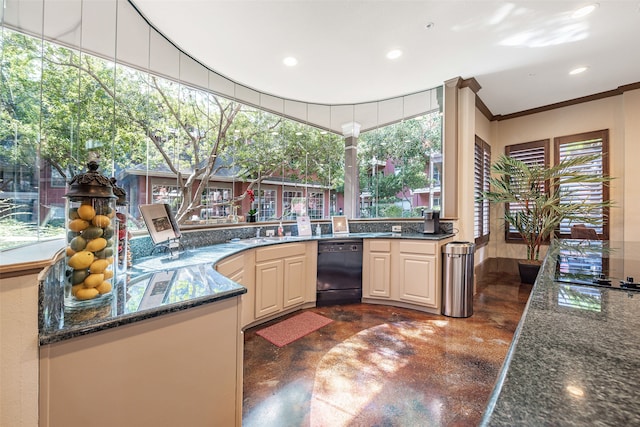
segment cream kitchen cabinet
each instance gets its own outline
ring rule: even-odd
[[[450,240],[434,241],[430,240],[390,239],[365,239],[363,255],[363,302],[378,304],[387,304],[441,314],[441,298],[442,289],[440,251],[442,246]]]
[[[240,305],[238,296],[210,303],[54,343],[40,346],[39,427],[180,426],[242,426],[243,350],[243,334],[240,327]]]
[[[316,266],[317,242],[301,242],[295,243],[282,244],[255,249],[255,300],[254,319],[258,320],[277,315],[300,308],[306,303],[315,303]]]
[[[230,279],[242,285],[247,288],[247,292],[240,297],[241,303],[241,327],[243,328],[252,323],[255,319],[254,313],[255,297],[255,270],[253,267],[255,264],[255,249],[250,249],[235,255],[230,256],[218,262],[215,267],[218,272]]]
[[[382,298],[387,299],[391,297],[391,254],[392,240],[380,239],[365,239],[363,243],[363,298]]]
[[[399,300],[417,304],[439,310],[441,295],[441,279],[439,280],[438,246],[438,242],[406,241],[398,241],[398,251],[395,264],[397,271]]]

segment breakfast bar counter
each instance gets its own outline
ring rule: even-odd
[[[216,271],[215,264],[226,257],[252,248],[298,242],[329,240],[336,236],[330,235],[304,237],[292,236],[280,237],[235,238],[228,241],[200,247],[191,247],[172,257],[165,253],[160,253],[137,260],[127,274],[126,280],[119,280],[114,288],[112,305],[90,305],[85,309],[69,310],[64,307],[62,288],[64,280],[63,261],[58,261],[42,274],[43,278],[40,284],[40,346],[140,321],[242,295],[247,292],[244,287]],[[368,233],[350,233],[348,238],[383,238],[438,241],[453,237],[451,233],[435,234],[372,232]],[[170,280],[174,283],[182,282],[184,286],[174,286],[161,298],[149,294],[163,281]]]
[[[640,263],[639,244],[620,244],[597,242],[560,241],[553,244],[545,260],[516,333],[482,421],[483,426],[545,425],[562,426],[600,425],[605,426],[640,425],[640,400],[637,395],[640,382],[640,294],[638,290],[620,288],[616,275],[625,279]],[[595,277],[613,277],[612,286],[591,285],[581,272],[586,270],[598,273]],[[580,265],[575,275],[568,262]]]

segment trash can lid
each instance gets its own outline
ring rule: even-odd
[[[459,242],[451,242],[446,244],[443,248],[443,252],[449,254],[469,254],[474,252],[475,244],[470,242]]]

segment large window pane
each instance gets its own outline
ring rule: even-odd
[[[2,61],[0,65],[0,104],[0,249],[19,245],[61,233],[62,229],[41,220],[50,212],[40,202],[40,177],[38,167],[38,152],[39,148],[41,111],[40,92],[42,65],[41,44],[31,38],[3,28],[0,34],[0,49]]]
[[[441,116],[437,110],[428,114],[399,122],[361,134],[358,147],[360,182],[360,205],[361,217],[369,218],[382,217],[419,217],[424,209],[439,209],[441,186],[440,178],[442,169]]]

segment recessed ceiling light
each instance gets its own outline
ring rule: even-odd
[[[575,75],[580,74],[586,71],[587,71],[588,67],[584,66],[583,66],[572,69],[569,73],[571,75]]]
[[[589,5],[581,7],[573,12],[572,15],[573,18],[580,18],[590,14],[596,10],[599,6],[599,4],[598,3],[594,3]]]
[[[429,23],[425,24],[425,29],[432,29],[435,25],[435,23],[433,22],[427,22]]]
[[[389,59],[395,59],[399,58],[402,54],[402,51],[398,49],[394,49],[394,50],[389,51],[386,56]]]
[[[295,66],[298,62],[296,58],[292,57],[287,57],[283,59],[284,66],[285,65],[291,67]]]

